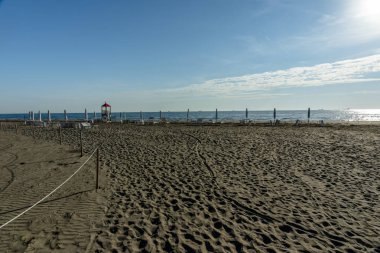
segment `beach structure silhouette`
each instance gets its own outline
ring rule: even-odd
[[[109,105],[106,101],[101,107],[101,116],[103,121],[106,122],[110,122],[111,120],[111,105]]]

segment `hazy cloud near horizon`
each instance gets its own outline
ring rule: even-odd
[[[376,55],[327,63],[306,67],[297,67],[281,70],[231,77],[208,80],[202,83],[189,85],[184,87],[172,89],[168,89],[164,92],[181,95],[190,94],[201,96],[237,96],[247,94],[265,94],[272,90],[280,88],[303,87],[324,86],[326,85],[337,84],[360,83],[380,80],[380,53]]]

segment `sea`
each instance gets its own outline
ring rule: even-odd
[[[174,112],[170,111],[142,112],[112,112],[112,121],[128,120],[133,121],[157,121],[161,119],[171,122],[180,122],[188,120],[194,122],[213,122],[217,121],[226,122],[238,122],[246,120],[253,121],[266,121],[273,120],[275,115],[277,120],[290,122],[298,120],[303,121],[308,120],[308,110],[277,110],[274,116],[274,111],[270,110],[264,111],[243,111],[190,111]],[[361,122],[380,121],[380,109],[357,109],[335,110],[320,110],[310,110],[310,121],[339,122]],[[15,114],[0,114],[0,120],[29,120],[29,113],[17,113]],[[82,113],[67,113],[68,120],[81,120],[85,118],[84,112]],[[51,113],[52,120],[64,120],[64,113]],[[88,113],[88,120],[100,118],[100,112]],[[45,113],[41,113],[42,120],[47,120],[49,114]],[[35,112],[35,119],[39,120],[39,114]]]

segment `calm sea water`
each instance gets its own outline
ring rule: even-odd
[[[380,109],[352,109],[348,110],[311,110],[311,115],[310,120],[314,121],[323,120],[326,122],[333,121],[380,121]],[[307,120],[307,110],[277,110],[276,114],[276,118],[283,121]],[[218,111],[218,121],[238,121],[246,119],[246,111]],[[215,120],[216,116],[216,111],[190,111],[189,116],[189,120],[194,121],[202,121],[206,122]],[[264,121],[273,119],[273,111],[248,111],[248,120]],[[140,120],[140,112],[114,112],[112,115],[112,121],[127,120]],[[162,117],[169,121],[185,121],[187,117],[187,111],[182,112],[162,112]],[[11,120],[16,119],[21,120],[28,119],[28,113],[23,114],[0,114],[0,119],[7,119]],[[160,112],[142,112],[143,119],[146,121],[154,121],[160,119]],[[84,113],[68,113],[68,118],[77,120],[84,118]],[[64,113],[52,113],[51,116],[53,120],[64,120]],[[94,118],[94,114],[89,112],[88,116],[90,120]],[[42,119],[47,120],[47,113],[42,113]],[[96,112],[96,118],[100,117],[100,113]],[[38,113],[35,113],[35,119],[38,119]]]

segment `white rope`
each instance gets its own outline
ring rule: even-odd
[[[4,227],[24,214],[46,199],[61,187],[73,177],[90,159],[94,154],[96,152],[97,148],[96,148],[88,158],[73,174],[57,187],[52,191],[45,196],[27,209],[22,212],[13,218],[2,225],[1,224],[0,229]]]

